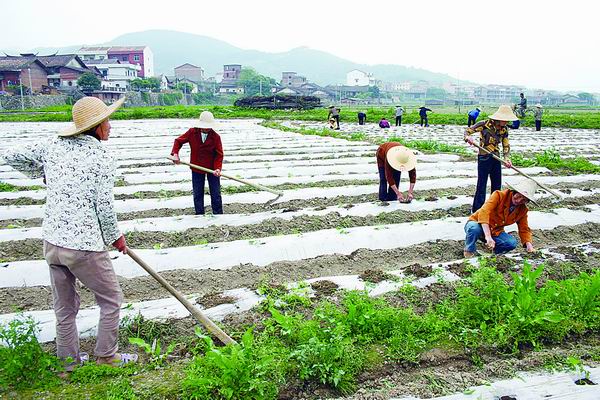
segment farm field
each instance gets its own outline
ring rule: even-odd
[[[151,344],[158,339],[164,349],[144,355],[139,368],[111,374],[87,365],[68,382],[13,389],[1,394],[11,398],[87,398],[84,393],[96,392],[100,398],[200,398],[311,399],[321,398],[372,399],[490,399],[513,395],[518,399],[600,399],[600,386],[578,384],[600,381],[600,174],[530,165],[521,169],[561,194],[557,200],[542,192],[539,206],[532,205],[529,218],[537,251],[530,255],[521,250],[497,258],[486,255],[479,260],[462,261],[465,225],[476,184],[476,159],[461,139],[464,127],[449,125],[424,128],[408,125],[383,131],[375,125],[342,124],[342,134],[362,134],[357,140],[298,133],[292,130],[323,130],[325,123],[305,121],[279,121],[286,131],[260,126],[261,120],[224,120],[220,132],[225,153],[223,172],[284,191],[282,197],[271,203],[274,195],[221,179],[225,215],[193,216],[190,170],[166,160],[175,138],[193,124],[193,119],[115,120],[108,143],[117,165],[115,207],[129,246],[243,345],[222,349],[205,338],[185,309],[128,257],[114,251],[110,253],[125,296],[122,312],[121,349],[145,353],[128,341],[133,336]],[[0,324],[29,316],[38,323],[37,337],[48,353],[54,353],[55,323],[48,269],[42,253],[41,223],[45,193],[41,179],[30,179],[6,165],[0,165],[0,181],[13,190],[0,192]],[[392,137],[445,143],[463,151],[419,153],[414,201],[410,204],[384,203],[377,200],[378,177],[375,158],[376,142]],[[552,150],[565,159],[583,157],[595,165],[600,164],[600,129],[545,128],[539,133],[527,127],[511,132],[511,150],[529,157]],[[66,128],[67,122],[5,122],[1,126],[0,152],[18,145],[32,143]],[[92,354],[98,313],[92,293],[82,287],[78,322],[83,350]],[[521,179],[511,170],[503,170],[503,181],[511,183]],[[406,193],[409,178],[403,175],[400,189]],[[189,147],[183,147],[180,158],[188,159]]]

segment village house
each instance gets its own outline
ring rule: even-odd
[[[239,85],[238,81],[240,77],[242,66],[239,64],[228,64],[223,66],[223,76],[221,81],[219,84],[219,94],[244,94],[244,88]]]
[[[372,73],[368,73],[357,69],[351,71],[346,74],[346,86],[375,86],[377,83]]]
[[[141,67],[138,65],[132,64],[114,59],[91,59],[86,61],[86,64],[90,67],[94,67],[98,69],[101,75],[102,85],[102,90],[106,90],[118,92],[124,92],[130,89],[131,81],[137,78]]]
[[[45,66],[36,58],[32,58],[8,56],[4,57],[0,57],[0,91],[6,91],[8,86],[18,85],[21,84],[29,89],[33,93],[40,93],[44,87],[48,85],[48,76]]]
[[[299,75],[295,72],[282,72],[281,86],[286,87],[299,87],[308,82],[306,77]]]
[[[111,59],[118,60],[123,63],[138,65],[140,68],[137,72],[137,77],[141,78],[145,78],[154,76],[154,57],[151,49],[147,46],[96,46],[92,47],[82,47],[76,52],[83,60],[86,65],[88,60],[102,60]]]
[[[202,68],[189,63],[186,63],[174,68],[174,74],[177,79],[187,79],[194,82],[199,82],[204,80],[204,71]]]
[[[23,55],[26,56],[31,56],[36,58],[44,64],[48,74],[48,85],[55,88],[68,88],[77,86],[77,81],[84,73],[89,72],[95,74],[100,78],[100,71],[94,67],[88,67],[76,54],[68,54],[64,55],[49,55],[45,56]]]

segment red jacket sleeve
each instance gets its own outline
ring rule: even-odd
[[[179,151],[183,145],[189,142],[189,137],[191,133],[191,129],[188,129],[184,134],[175,139],[174,144],[172,148],[171,155],[174,155],[179,153]]]
[[[215,154],[214,167],[215,171],[217,169],[221,170],[223,161],[224,155],[222,144],[220,136],[216,133],[215,146]]]

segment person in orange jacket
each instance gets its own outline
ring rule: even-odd
[[[477,255],[476,244],[478,240],[484,241],[487,247],[496,254],[502,254],[517,248],[517,240],[503,230],[506,226],[516,223],[518,227],[518,232],[521,242],[528,252],[533,252],[532,234],[528,224],[528,211],[527,204],[530,200],[535,203],[535,192],[538,185],[530,179],[526,179],[514,185],[507,184],[509,189],[495,191],[479,210],[471,215],[464,228],[466,235],[464,253],[464,258],[470,258]]]

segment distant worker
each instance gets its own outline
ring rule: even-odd
[[[185,143],[189,143],[191,155],[190,156],[190,163],[215,171],[210,174],[192,168],[192,178],[193,198],[196,215],[200,215],[205,214],[204,204],[205,180],[208,180],[209,189],[211,200],[211,208],[213,214],[223,214],[223,210],[220,183],[221,170],[224,156],[221,138],[215,130],[217,128],[217,124],[212,113],[208,111],[203,111],[200,116],[197,126],[189,129],[182,135],[175,139],[171,154],[174,163],[177,164],[181,161],[178,154],[181,148]]]
[[[538,103],[532,111],[534,115],[536,131],[541,131],[542,117],[543,113],[543,109],[542,105]]]
[[[331,129],[338,130],[340,129],[340,108],[338,108],[333,105],[329,106],[328,120],[330,121],[330,125]],[[332,124],[331,122],[333,119],[334,123]]]
[[[402,106],[397,106],[395,112],[395,126],[401,126],[402,124],[402,117],[404,113],[404,110]]]
[[[428,116],[427,112],[432,112],[432,110],[423,106],[419,108],[420,122],[420,126],[424,126],[427,127],[429,126],[428,121]]]
[[[382,128],[390,128],[390,124],[388,120],[384,117],[379,121],[379,127]]]
[[[367,116],[365,112],[361,111],[359,112],[358,113],[358,121],[359,125],[365,125],[366,120]]]
[[[477,122],[476,121],[481,111],[479,107],[477,107],[474,109],[469,111],[468,114],[468,127],[469,127]]]
[[[518,117],[516,120],[512,121],[512,123],[507,125],[510,129],[519,129],[521,121]],[[517,114],[517,106],[515,103],[512,107],[512,110],[515,115]]]
[[[477,255],[476,244],[478,240],[484,241],[487,247],[496,254],[503,254],[516,248],[518,243],[516,239],[504,231],[504,227],[517,223],[518,232],[521,242],[528,252],[533,252],[532,234],[528,224],[528,209],[526,205],[529,201],[535,202],[535,192],[538,184],[529,179],[524,179],[513,186],[507,185],[509,189],[495,191],[480,209],[471,215],[464,228],[466,235],[464,253],[464,258],[470,258]]]
[[[527,100],[524,95],[524,93],[520,93],[520,102],[518,103],[517,110],[517,115],[520,119],[521,118],[525,117],[525,112],[527,108]]]
[[[502,177],[501,162],[492,157],[493,154],[499,156],[499,149],[500,143],[502,143],[504,162],[505,167],[512,168],[512,163],[509,158],[510,148],[508,134],[507,123],[518,119],[512,111],[510,106],[506,105],[501,105],[498,110],[487,119],[480,122],[466,129],[464,137],[465,141],[472,145],[475,143],[475,139],[470,135],[476,133],[480,136],[479,141],[479,146],[492,153],[490,154],[480,149],[479,152],[477,166],[478,176],[477,185],[472,207],[473,214],[485,203],[487,182],[489,177],[491,181],[491,193],[501,189],[502,181]]]
[[[392,201],[397,200],[401,202],[411,202],[414,197],[413,191],[416,181],[416,168],[417,158],[414,152],[401,144],[396,142],[388,142],[379,146],[376,155],[380,179],[379,190],[379,199],[382,201]],[[401,172],[408,172],[410,184],[406,197],[400,192],[399,187]]]

